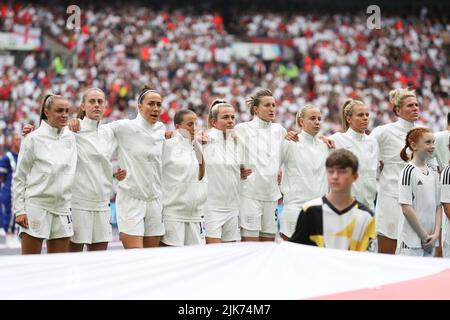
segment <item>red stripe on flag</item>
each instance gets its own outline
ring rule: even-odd
[[[329,295],[312,298],[314,300],[446,300],[450,299],[450,269],[447,269],[439,273],[433,275],[415,279],[368,289],[364,289]]]

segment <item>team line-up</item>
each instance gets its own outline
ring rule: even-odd
[[[284,206],[279,231],[284,240],[322,247],[424,256],[434,255],[435,248],[441,243],[444,257],[450,256],[450,176],[448,135],[435,135],[429,129],[418,126],[419,108],[415,92],[408,89],[394,89],[388,95],[398,121],[376,127],[370,135],[366,134],[370,113],[363,101],[348,99],[341,108],[342,131],[329,137],[319,137],[322,117],[320,109],[312,105],[306,105],[297,111],[296,124],[301,128],[300,133],[288,132],[275,122],[276,102],[270,90],[262,88],[245,101],[254,119],[235,125],[235,108],[227,100],[216,99],[211,103],[208,118],[208,131],[197,134],[197,116],[193,111],[185,109],[178,111],[174,118],[175,131],[168,131],[159,120],[162,102],[162,94],[145,86],[138,97],[138,114],[134,120],[127,119],[101,124],[107,100],[101,88],[91,88],[84,92],[78,117],[69,121],[69,102],[61,95],[48,94],[42,99],[39,128],[26,125],[13,178],[13,212],[19,227],[23,254],[41,253],[43,240],[47,240],[47,252],[82,251],[85,244],[89,250],[106,250],[112,235],[110,220],[110,200],[114,177],[119,181],[116,199],[117,223],[124,248],[195,245],[236,241],[273,241],[278,231],[277,201],[282,197]],[[113,173],[112,157],[118,157],[119,169]]]

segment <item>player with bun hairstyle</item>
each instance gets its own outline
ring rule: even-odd
[[[235,109],[228,101],[221,99],[214,99],[210,105],[208,117],[208,143],[204,147],[204,154],[206,165],[206,171],[208,178],[208,193],[204,212],[206,240],[207,243],[216,243],[234,241],[240,240],[239,222],[238,222],[240,199],[240,178],[244,179],[251,173],[251,169],[241,173],[241,159],[236,137],[234,133],[235,117]]]
[[[144,85],[138,97],[138,113],[135,119],[131,120],[127,119],[115,121],[107,125],[114,133],[118,146],[118,159],[120,168],[127,170],[127,176],[124,180],[119,182],[119,188],[116,198],[118,225],[121,240],[125,248],[158,247],[160,242],[160,238],[164,235],[164,225],[162,219],[162,205],[161,201],[162,189],[161,185],[163,144],[165,139],[165,126],[158,121],[162,105],[162,97],[160,93]]]

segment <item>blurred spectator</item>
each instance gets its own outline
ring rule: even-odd
[[[63,75],[64,71],[64,65],[61,56],[57,55],[55,57],[52,62],[52,69],[56,76],[60,76]]]

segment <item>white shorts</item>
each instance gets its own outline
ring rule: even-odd
[[[117,221],[119,232],[129,235],[136,236],[160,236],[164,235],[164,226],[162,218],[162,206],[159,198],[151,201],[146,201],[134,198],[126,194],[121,190],[119,190],[116,199]]]
[[[49,240],[70,237],[73,235],[73,227],[71,214],[65,215],[54,214],[44,209],[27,206],[26,211],[29,228],[20,227],[19,231],[19,235],[23,232],[28,234],[34,237]]]
[[[210,211],[205,212],[205,231],[206,237],[211,238],[215,238],[220,239],[225,242],[236,241],[240,240],[239,219],[239,212],[237,211],[226,212],[216,211],[208,210]]]
[[[164,221],[165,228],[166,232],[163,237],[161,241],[165,244],[171,246],[199,245],[205,245],[205,237],[204,226],[203,222],[191,222],[169,221]]]
[[[110,221],[111,212],[109,210],[105,211],[92,211],[76,209],[73,209],[72,214],[74,234],[70,242],[81,244],[88,244],[106,242],[110,242],[112,239],[112,228]]]
[[[442,254],[444,258],[450,258],[450,244],[445,242],[444,242],[442,246]]]
[[[283,213],[281,217],[280,230],[281,233],[290,238],[294,234],[300,212],[302,208],[302,205],[286,204],[283,209]]]
[[[241,197],[240,208],[240,227],[250,232],[257,237],[256,232],[275,236],[277,229],[277,211],[278,201],[263,201],[251,199],[245,197]],[[243,236],[248,236],[244,231]]]
[[[377,233],[391,239],[397,240],[398,236],[398,229],[399,219],[402,214],[401,207],[398,202],[398,198],[390,196],[382,195],[378,195],[377,201],[375,209],[375,214],[377,225],[376,229]]]
[[[430,253],[421,248],[397,248],[395,254],[398,255],[412,256],[423,257],[434,257],[435,251],[435,249],[434,248],[432,253]]]

